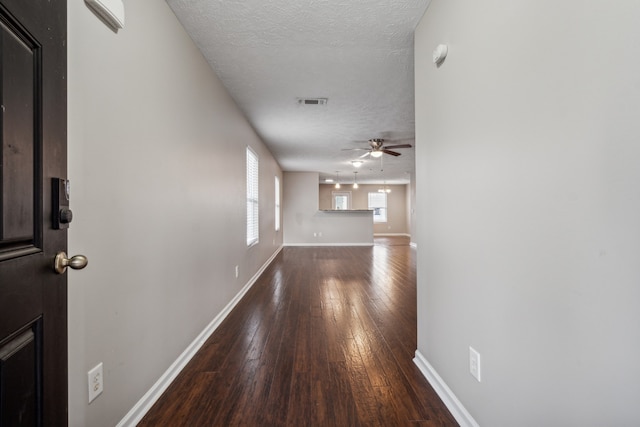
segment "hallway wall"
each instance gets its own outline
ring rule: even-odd
[[[87,255],[90,263],[85,270],[69,272],[69,417],[71,426],[113,427],[252,277],[263,264],[282,244],[282,233],[274,231],[274,175],[283,176],[278,165],[252,129],[164,1],[138,0],[126,3],[126,27],[117,34],[104,26],[82,1],[69,2],[68,74],[69,94],[69,173],[74,220],[69,232],[69,251]],[[249,144],[260,156],[260,244],[246,248],[245,149]],[[100,362],[104,362],[104,393],[87,405],[87,371]],[[239,266],[239,278],[235,278],[235,265]]]
[[[562,1],[490,1],[433,0],[416,33],[416,149],[418,229],[418,348],[480,425],[496,427],[523,426],[634,426],[640,423],[640,267],[640,79],[640,2],[630,1],[606,2]],[[482,358],[482,383],[469,374],[469,345],[478,350]],[[439,69],[431,62],[432,52],[440,42],[449,45],[449,56]]]

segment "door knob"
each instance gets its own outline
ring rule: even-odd
[[[55,271],[59,274],[63,274],[66,270],[67,267],[77,270],[82,269],[88,264],[88,259],[83,255],[76,255],[70,258],[67,258],[67,255],[63,250],[56,255],[54,265]]]

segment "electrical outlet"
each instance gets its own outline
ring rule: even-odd
[[[103,392],[103,364],[101,363],[95,367],[88,372],[88,398],[90,403]]]
[[[235,267],[235,278],[238,278],[239,276],[239,267],[237,264]]]
[[[481,356],[476,350],[469,346],[469,355],[470,371],[471,375],[475,377],[479,383],[481,381]]]

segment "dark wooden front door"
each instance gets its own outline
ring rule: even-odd
[[[66,0],[0,0],[0,280],[0,426],[62,426],[67,424],[67,305],[66,274],[56,274],[52,266],[57,252],[66,250],[66,230],[52,228],[52,177],[66,178]]]

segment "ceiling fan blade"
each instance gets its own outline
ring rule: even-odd
[[[385,148],[385,149],[381,150],[385,153],[394,156],[399,156],[402,154],[397,152],[389,150]]]
[[[368,151],[371,149],[365,148],[344,148],[340,150],[343,151]]]
[[[371,153],[370,151],[366,151],[368,152],[364,154],[359,157],[360,158],[364,158],[370,155]]]
[[[406,148],[410,148],[413,146],[410,144],[397,144],[399,145],[394,145],[384,146],[385,149],[389,149]]]

